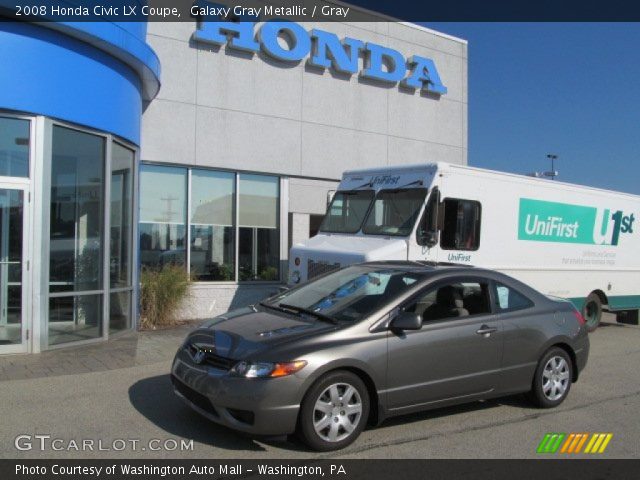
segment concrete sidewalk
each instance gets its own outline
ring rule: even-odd
[[[171,359],[189,331],[202,322],[196,321],[172,328],[152,331],[131,332],[120,335],[108,341],[85,346],[48,351],[38,354],[27,354],[0,356],[0,381],[48,377],[111,370],[139,365],[151,364]]]

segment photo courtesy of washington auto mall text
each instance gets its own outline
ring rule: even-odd
[[[300,478],[340,480],[636,480],[640,466],[640,142],[638,133],[640,2],[554,2],[365,0],[0,0],[0,480],[66,479],[293,480]]]

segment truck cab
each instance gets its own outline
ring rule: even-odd
[[[441,210],[452,210],[445,220],[445,211],[438,215],[440,200],[438,185],[441,171],[445,170],[447,165],[434,163],[375,169],[355,170],[345,172],[316,236],[293,246],[290,253],[289,284],[295,285],[350,264],[378,260],[418,260],[437,261],[435,246],[439,243],[442,223],[446,221],[454,227],[443,231],[442,242],[454,243],[464,248],[465,243],[473,247],[473,237],[479,224],[479,218],[468,227],[467,205],[452,205]]]

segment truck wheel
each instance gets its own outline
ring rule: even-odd
[[[326,375],[313,385],[307,393],[301,405],[298,429],[299,436],[311,448],[318,451],[329,451],[341,449],[352,443],[360,434],[367,423],[369,411],[369,395],[366,387],[358,376],[348,371],[335,371]]]
[[[597,329],[600,323],[602,314],[602,304],[600,298],[597,294],[592,292],[587,297],[584,305],[582,313],[585,320],[588,331],[592,332]]]

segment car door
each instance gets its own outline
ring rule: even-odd
[[[493,312],[490,282],[485,279],[476,277],[460,277],[446,280],[427,287],[403,304],[400,309],[424,315],[422,329],[413,331],[396,331],[392,328],[388,334],[387,400],[389,409],[399,411],[455,399],[470,398],[485,395],[497,388],[502,354],[502,325]],[[456,290],[455,303],[460,307],[453,307],[453,311],[446,310],[447,305],[438,306],[441,289]]]

